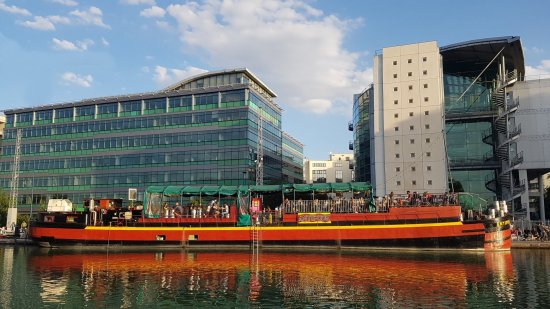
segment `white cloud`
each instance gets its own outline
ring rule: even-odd
[[[540,64],[536,66],[532,66],[526,65],[525,70],[526,68],[525,78],[529,80],[538,79],[550,78],[550,60],[542,60]]]
[[[120,2],[124,4],[135,5],[145,4],[148,5],[155,5],[155,0],[121,0]]]
[[[140,12],[140,15],[146,17],[155,17],[160,18],[164,17],[164,16],[166,12],[163,8],[157,6],[153,6],[150,8],[145,9]]]
[[[110,26],[105,24],[102,19],[102,12],[99,8],[92,6],[86,11],[75,10],[70,12],[69,14],[70,14],[77,17],[81,23],[86,24],[94,25],[110,29]]]
[[[93,81],[93,77],[90,75],[79,75],[72,72],[64,72],[62,76],[62,80],[68,85],[72,84],[77,85],[83,87],[91,87]]]
[[[105,46],[109,46],[110,44],[106,39],[102,37],[101,39],[101,43]]]
[[[168,22],[164,21],[158,21],[157,19],[156,24],[156,25],[159,29],[168,30],[172,30],[172,28]]]
[[[75,44],[71,42],[66,40],[62,40],[55,38],[53,38],[52,41],[54,44],[54,48],[57,49],[61,50],[78,51],[79,49]]]
[[[56,3],[67,6],[74,6],[78,5],[78,2],[71,0],[50,0],[54,3]]]
[[[155,73],[153,78],[156,83],[161,87],[165,87],[192,76],[206,72],[206,70],[194,67],[188,67],[184,70],[167,68],[162,66],[155,66]]]
[[[34,16],[33,21],[18,22],[22,25],[26,27],[31,28],[36,30],[51,31],[56,29],[55,24],[70,24],[70,19],[66,17],[55,15],[50,16]]]
[[[25,16],[31,16],[32,14],[26,9],[15,6],[9,6],[5,4],[3,0],[0,0],[0,11],[4,11],[13,14],[17,14]]]
[[[33,21],[27,21],[21,22],[21,25],[32,29],[39,30],[48,31],[55,30],[55,26],[53,22],[47,18],[45,17],[39,16],[35,16]]]
[[[205,58],[210,66],[221,68],[247,67],[252,71],[280,96],[279,102],[304,110],[317,113],[340,112],[346,114],[351,113],[352,95],[361,91],[372,81],[372,70],[360,67],[361,54],[348,51],[343,46],[343,41],[347,31],[358,24],[359,20],[344,20],[332,15],[327,15],[304,2],[270,0],[250,2],[248,1],[236,2],[228,0],[212,0],[202,4],[194,2],[167,6],[167,13],[176,20],[181,40],[186,50],[195,51]]]

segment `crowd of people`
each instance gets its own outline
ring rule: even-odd
[[[531,229],[522,229],[516,226],[512,230],[512,234],[514,239],[519,240],[531,240],[550,241],[550,227],[541,223],[533,225]]]
[[[230,209],[229,205],[225,202],[222,206],[218,201],[219,200],[214,199],[205,206],[199,205],[190,204],[184,207],[178,202],[171,206],[169,203],[164,203],[163,210],[163,217],[166,218],[230,218]]]

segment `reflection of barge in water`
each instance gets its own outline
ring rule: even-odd
[[[242,294],[251,297],[262,295],[280,295],[293,298],[318,298],[323,295],[331,299],[361,302],[378,293],[381,297],[378,302],[396,301],[399,307],[416,302],[423,303],[417,299],[419,295],[437,295],[438,307],[446,304],[451,307],[447,302],[466,298],[468,286],[500,278],[505,282],[507,277],[513,276],[511,252],[488,252],[483,255],[439,256],[415,254],[395,256],[384,254],[365,256],[322,254],[295,254],[261,253],[257,264],[251,264],[251,254],[235,252],[201,252],[191,253],[168,251],[162,252],[104,254],[100,253],[78,254],[50,253],[46,255],[35,255],[30,260],[31,269],[40,274],[40,278],[56,277],[61,284],[67,284],[66,277],[82,282],[94,297],[106,297],[110,286],[117,286],[119,291],[130,290],[139,297],[158,296],[158,290],[167,286],[183,295],[189,295],[181,291],[209,294],[213,292],[216,296]],[[143,287],[131,286],[133,282],[139,281],[141,276],[147,277],[148,285]],[[138,301],[137,296],[130,303]],[[59,285],[57,289],[67,288]]]
[[[302,249],[306,247],[328,247],[341,249],[356,248],[435,248],[509,250],[511,246],[510,222],[507,214],[502,211],[476,218],[463,211],[460,205],[454,205],[441,196],[433,196],[428,199],[419,199],[411,205],[395,202],[401,206],[384,209],[375,209],[373,204],[368,203],[370,186],[366,183],[337,183],[333,184],[307,184],[248,186],[185,186],[151,187],[147,190],[145,207],[141,209],[122,208],[119,200],[100,199],[98,210],[75,212],[41,213],[38,221],[31,225],[31,237],[45,246],[76,246],[81,247],[90,245],[182,247],[189,248],[245,248],[253,244],[266,248],[291,247]],[[192,204],[177,211],[177,217],[160,218],[166,210],[160,207],[168,200],[173,203],[191,197]],[[252,196],[277,197],[281,206],[275,210],[262,211],[260,199]],[[211,211],[215,206],[214,200],[229,204],[227,214],[222,210]],[[210,200],[212,207],[201,206],[204,200]],[[339,197],[348,192],[348,199]],[[207,212],[213,215],[203,215]]]

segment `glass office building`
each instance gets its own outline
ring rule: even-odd
[[[285,132],[283,132],[283,183],[304,183],[304,164],[303,145],[302,143]]]
[[[138,199],[142,199],[145,188],[152,185],[177,185],[188,184],[239,185],[255,183],[258,146],[258,127],[262,128],[263,180],[265,184],[279,183],[285,178],[283,166],[283,133],[281,123],[281,109],[274,101],[276,94],[246,68],[205,73],[188,79],[157,92],[90,99],[72,103],[6,110],[6,125],[0,161],[0,188],[11,188],[15,154],[19,151],[18,204],[24,211],[26,207],[43,205],[51,198],[67,198],[77,204],[89,197],[117,197],[126,199],[129,187],[138,189]],[[304,148],[296,147],[295,155],[299,157]],[[22,140],[17,144],[18,131]]]

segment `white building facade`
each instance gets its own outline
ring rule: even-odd
[[[354,181],[354,158],[353,154],[331,154],[329,156],[329,160],[305,160],[304,167],[304,179],[306,183],[322,183],[349,182]]]
[[[371,167],[372,179],[377,195],[385,195],[391,192],[402,193],[408,191],[442,193],[447,191],[447,165],[444,134],[444,109],[442,63],[437,42],[429,42],[384,48],[381,54],[374,56],[374,83],[373,114],[371,120],[373,124],[374,146],[372,150]]]

